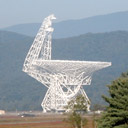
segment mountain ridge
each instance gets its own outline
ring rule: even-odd
[[[65,38],[75,36],[82,34],[84,34],[90,32],[92,33],[107,32],[119,30],[128,30],[128,11],[123,11],[125,12],[119,12],[108,14],[103,15],[99,15],[82,19],[74,20],[70,20],[62,21],[57,23],[53,23],[53,27],[55,28],[53,35],[54,38]],[[29,24],[24,24],[12,26],[4,29],[5,30],[12,31],[23,34],[31,36],[35,36],[41,24],[42,23],[31,23]]]

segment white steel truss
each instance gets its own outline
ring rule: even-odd
[[[56,19],[54,15],[51,15],[44,19],[44,21],[41,26],[27,55],[23,66],[23,71],[25,72],[40,82],[48,88],[48,90],[45,96],[41,105],[42,105],[43,109],[44,112],[53,111],[51,110],[58,111],[65,110],[63,106],[67,105],[68,101],[75,97],[79,94],[81,94],[85,97],[86,97],[87,102],[86,102],[88,110],[90,106],[90,102],[82,86],[83,85],[90,85],[91,83],[92,74],[96,71],[109,66],[111,65],[111,62],[103,62],[83,61],[79,61],[59,60],[51,60],[51,42],[52,36],[51,36],[54,29],[51,27],[53,18],[54,19]]]

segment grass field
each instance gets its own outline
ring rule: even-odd
[[[41,114],[43,115],[39,115],[34,117],[23,117],[15,115],[12,115],[0,116],[0,128],[72,128],[69,124],[63,121],[63,119],[66,117],[63,115],[53,114],[49,115],[51,114],[45,115],[47,114]],[[85,128],[94,128],[93,116],[87,116],[88,122]]]

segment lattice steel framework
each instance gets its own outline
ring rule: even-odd
[[[86,102],[88,110],[90,106],[90,102],[82,86],[83,85],[90,85],[93,72],[109,66],[112,64],[109,62],[102,62],[82,61],[78,61],[58,60],[51,60],[51,42],[52,36],[51,36],[54,29],[51,27],[53,18],[54,19],[56,19],[54,15],[51,15],[44,19],[44,20],[39,31],[36,36],[34,41],[26,57],[23,67],[23,71],[40,82],[48,88],[48,90],[45,96],[41,105],[42,105],[44,112],[55,110],[55,111],[59,111],[64,110],[64,106],[67,105],[67,102],[79,94],[81,94],[85,97],[87,102]]]

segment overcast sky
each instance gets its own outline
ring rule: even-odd
[[[25,23],[34,23],[34,22],[38,23],[42,22],[43,19],[50,14],[54,13],[57,18],[57,21],[59,21],[71,19],[79,19],[97,15],[105,14],[122,11],[128,11],[128,0],[0,0],[0,28],[1,28],[13,25]]]

